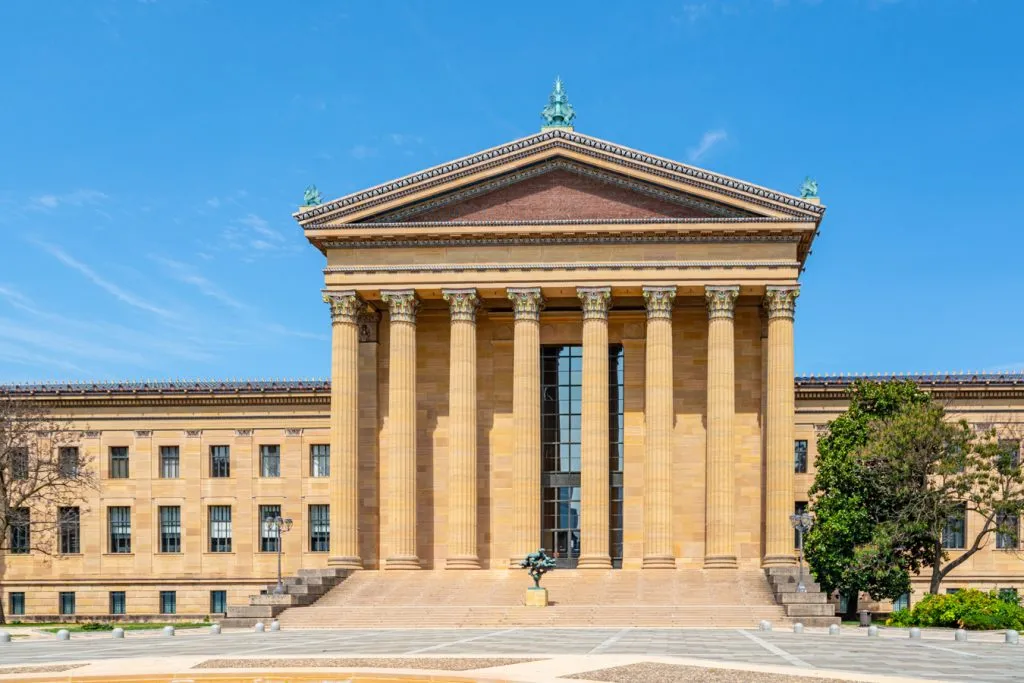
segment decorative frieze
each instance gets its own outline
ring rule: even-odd
[[[415,324],[419,303],[414,290],[409,289],[407,290],[385,290],[381,291],[381,298],[384,303],[388,304],[389,308],[391,323],[402,322],[411,324]]]
[[[515,319],[520,320],[528,320],[539,321],[540,312],[544,307],[544,299],[540,288],[509,288],[507,291],[507,296],[513,303],[513,307]]]
[[[476,319],[476,313],[481,303],[476,289],[464,289],[442,290],[442,295],[445,301],[449,302],[452,322],[462,321],[475,323]]]
[[[676,286],[652,286],[643,288],[643,295],[646,305],[647,315],[648,319],[671,319],[674,302],[676,295]]]
[[[101,431],[85,431],[82,434],[82,438],[95,439],[101,438]]]
[[[135,430],[135,438],[148,438],[152,437],[152,430]]]
[[[766,292],[764,299],[764,305],[769,318],[786,318],[793,319],[795,311],[795,302],[799,294],[799,287],[795,286],[768,286]]]
[[[285,437],[300,437],[303,433],[303,428],[285,428]]]
[[[611,302],[611,287],[577,287],[577,294],[582,303],[583,315],[583,320],[598,319],[606,321]]]
[[[365,307],[363,300],[352,290],[345,291],[323,291],[323,301],[329,305],[331,314],[332,324],[357,324],[359,315]]]
[[[235,429],[235,437],[251,437],[253,434],[253,429]]]
[[[185,433],[186,438],[200,438],[202,434],[202,430],[186,430]]]
[[[735,303],[739,293],[739,286],[733,285],[731,286],[706,286],[705,291],[708,314],[710,320],[721,318],[734,318]]]
[[[561,271],[592,271],[596,264],[589,262],[536,263],[468,263],[361,265],[335,265],[326,267],[323,272],[331,274],[394,273],[441,273],[512,272],[540,271],[544,272]],[[691,261],[665,261],[656,263],[657,270],[678,269],[692,270],[753,269],[791,269],[800,267],[801,263],[796,260],[697,260]],[[631,271],[647,271],[653,269],[652,262],[600,262],[600,270]]]

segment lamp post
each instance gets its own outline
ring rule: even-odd
[[[812,527],[814,520],[813,516],[806,512],[795,514],[790,516],[791,525],[797,531],[799,556],[798,555],[799,567],[799,579],[797,587],[797,592],[806,593],[806,587],[804,583],[803,564],[803,537]]]
[[[276,534],[278,563],[278,581],[273,593],[278,595],[286,593],[282,578],[282,532],[286,532],[291,529],[293,521],[289,518],[284,518],[280,516],[272,517],[269,516],[264,519],[264,523],[274,529]]]

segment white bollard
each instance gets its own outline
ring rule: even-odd
[[[163,628],[163,637],[171,637],[175,636],[175,627],[168,625]]]
[[[955,641],[960,642],[967,642],[967,631],[963,629],[957,629],[954,634]]]
[[[767,620],[762,620],[759,624],[759,631],[772,631],[772,623]]]
[[[868,629],[867,635],[870,637],[877,637],[879,633],[879,630],[877,626],[871,625]]]
[[[831,624],[829,627],[829,635],[840,635],[841,629],[840,625],[836,624]]]
[[[65,641],[70,640],[70,632],[66,629],[60,629],[56,634],[56,638],[59,640],[63,640]]]
[[[261,633],[265,632],[265,627],[263,623],[261,622],[257,622],[254,627],[254,632]]]
[[[212,634],[217,635],[221,634],[221,625],[216,623],[211,625],[210,632]]]
[[[279,631],[280,631],[280,624],[278,620],[274,619],[271,624],[270,627],[270,631],[274,632]]]
[[[1010,629],[1005,632],[1005,643],[1015,645],[1019,643],[1019,633],[1015,630]]]
[[[795,623],[793,627],[793,632],[798,634],[804,632],[804,625],[801,623]]]
[[[125,635],[125,632],[123,628],[117,627],[112,630],[111,634],[113,639],[124,639]]]
[[[11,642],[11,635],[6,631],[0,631],[0,643],[7,643]]]
[[[912,627],[909,632],[909,639],[921,639],[921,630],[917,627]]]

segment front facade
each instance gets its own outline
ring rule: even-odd
[[[302,207],[295,216],[309,242],[326,256],[324,291],[333,334],[329,383],[196,383],[6,387],[9,392],[67,414],[81,431],[79,448],[98,467],[100,486],[83,504],[75,544],[64,541],[56,556],[6,553],[0,584],[9,620],[19,616],[209,614],[240,603],[274,578],[280,542],[285,572],[329,566],[370,571],[506,571],[537,546],[549,549],[560,566],[599,570],[755,569],[796,563],[790,513],[808,497],[817,431],[844,406],[844,382],[793,378],[793,322],[801,271],[825,210],[815,198],[790,196],[582,135],[556,115],[541,133],[330,202]],[[967,409],[977,399],[976,421],[998,422],[1024,408],[1024,384],[1010,376],[995,389],[970,382],[949,394]],[[1013,553],[985,552],[960,569],[964,582],[1024,583],[1024,568]],[[280,516],[294,521],[281,536],[262,519]]]

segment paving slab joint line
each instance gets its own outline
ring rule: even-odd
[[[951,652],[962,656],[979,658],[983,656],[981,655],[965,652],[957,649],[944,647],[922,643],[914,643],[911,647],[919,647],[948,652]]]
[[[453,641],[416,649],[402,653],[405,656],[437,650],[452,646],[484,639],[488,637],[505,635],[517,631],[517,628],[511,628],[501,631],[491,631],[475,636],[459,640]]]
[[[812,665],[772,644],[767,642],[747,631],[737,628],[737,632],[756,643],[768,651],[782,658],[794,666],[808,668],[814,668]]]
[[[590,650],[588,654],[600,654],[606,651],[610,647],[616,643],[628,633],[635,629],[632,627],[627,627],[620,630]]]

